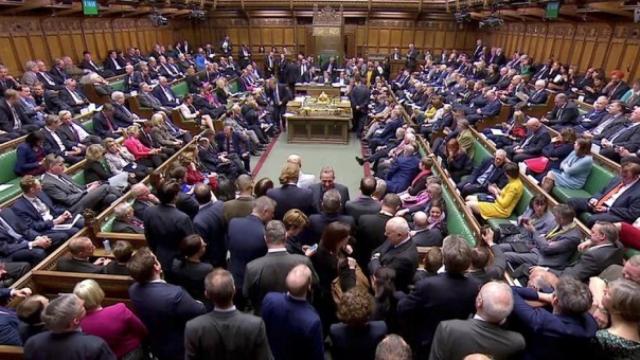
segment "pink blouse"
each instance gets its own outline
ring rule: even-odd
[[[82,319],[80,324],[81,328],[84,333],[100,337],[105,341],[118,358],[120,358],[139,347],[143,339],[147,334],[147,329],[137,316],[122,303],[118,303],[96,311],[90,312]]]

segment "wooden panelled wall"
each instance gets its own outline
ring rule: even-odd
[[[476,34],[473,29],[453,22],[386,20],[371,20],[363,25],[345,25],[344,33],[347,43],[347,55],[365,56],[376,54],[388,54],[396,47],[400,48],[403,53],[407,51],[409,43],[414,43],[419,50],[434,49],[439,53],[442,48],[472,49],[475,44]],[[263,46],[268,50],[271,46],[279,48],[284,46],[294,51],[302,51],[306,53],[313,53],[313,38],[311,34],[312,25],[299,25],[295,19],[287,18],[280,19],[252,19],[248,21],[244,19],[215,19],[210,22],[180,29],[178,36],[188,39],[198,44],[215,41],[216,46],[225,34],[229,34],[232,42],[237,45],[245,43],[251,46],[253,52],[257,52],[259,46]]]
[[[125,18],[103,19],[67,18],[45,17],[40,18],[32,17],[0,17],[0,62],[8,66],[11,73],[17,75],[22,73],[25,62],[32,59],[41,59],[50,64],[55,57],[70,56],[76,61],[81,60],[83,51],[88,50],[92,52],[95,61],[101,61],[106,58],[108,49],[124,49],[128,47],[138,47],[144,52],[150,51],[155,43],[169,44],[173,42],[174,31],[172,27],[155,28],[148,19],[129,19]]]
[[[510,23],[485,35],[486,44],[503,47],[509,55],[518,49],[532,56],[538,62],[550,57],[564,64],[570,64],[577,65],[580,72],[584,72],[589,67],[599,67],[604,69],[608,72],[615,69],[622,69],[626,75],[626,80],[630,81],[640,77],[639,63],[640,59],[640,25],[629,23],[585,23],[581,22],[545,23]]]

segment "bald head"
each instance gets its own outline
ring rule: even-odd
[[[528,119],[525,125],[527,128],[534,129],[534,130],[539,128],[541,125],[540,121],[536,118],[532,118]]]
[[[253,190],[253,183],[252,179],[249,175],[243,174],[239,176],[238,177],[236,181],[238,190],[242,193],[244,194],[246,193],[251,194]]]
[[[414,213],[413,217],[413,221],[416,229],[423,229],[427,226],[427,222],[428,218],[427,214],[421,211]]]
[[[311,283],[311,279],[312,273],[308,266],[301,264],[293,268],[288,274],[286,280],[286,285],[288,290],[291,295],[298,297],[306,297],[307,291],[309,290]]]
[[[301,169],[302,164],[301,163],[302,160],[300,156],[295,154],[292,154],[287,158],[287,162],[292,163],[298,165]]]
[[[408,238],[410,229],[408,223],[404,218],[400,217],[393,217],[386,223],[385,230],[385,235],[392,245],[396,245],[400,243]]]
[[[513,308],[513,297],[511,288],[505,283],[493,281],[486,284],[482,287],[476,299],[476,309],[478,314],[485,320],[492,323],[499,324],[504,321],[511,312]]]

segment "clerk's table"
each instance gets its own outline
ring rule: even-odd
[[[315,97],[298,97],[294,100],[289,102],[287,106],[287,111],[284,116],[287,122],[287,143],[316,143],[339,144],[347,144],[349,140],[349,129],[353,116],[350,102],[348,98],[330,97],[325,94]]]

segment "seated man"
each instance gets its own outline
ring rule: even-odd
[[[9,89],[5,91],[4,98],[0,100],[0,135],[6,138],[6,140],[17,138],[30,132],[39,129],[39,126],[31,124],[29,118],[21,109],[19,105],[19,93],[13,89]]]
[[[45,173],[42,177],[42,186],[45,193],[56,203],[65,207],[73,214],[79,214],[88,208],[97,212],[107,207],[117,199],[120,195],[119,190],[108,185],[108,184],[92,183],[85,186],[78,185],[70,176],[64,173],[65,169],[64,161],[61,157],[53,155],[47,155],[44,160]]]
[[[499,188],[503,188],[507,183],[507,178],[504,172],[503,165],[505,164],[507,157],[506,151],[502,149],[497,149],[493,159],[489,158],[484,160],[478,167],[475,167],[471,175],[463,179],[456,187],[460,190],[462,198],[479,193],[487,193],[489,184],[496,184]]]
[[[218,154],[222,155],[231,160],[237,159],[243,162],[244,166],[244,171],[249,172],[250,170],[250,156],[248,151],[246,142],[243,141],[238,134],[234,132],[231,126],[225,126],[223,131],[216,134],[215,139],[218,149]]]
[[[170,108],[174,108],[180,105],[181,101],[173,91],[166,77],[161,76],[159,79],[159,85],[155,87],[153,91],[153,95],[161,102],[162,106]]]
[[[634,153],[640,149],[640,127],[638,126],[640,123],[640,107],[636,107],[632,112],[629,117],[630,124],[616,132],[609,137],[601,140],[601,145],[600,154],[605,157],[614,161],[619,162],[623,153]]]
[[[496,94],[494,90],[489,90],[485,95],[487,102],[484,106],[473,111],[473,108],[471,108],[471,113],[467,114],[467,117],[466,117],[470,124],[475,125],[478,121],[496,116],[501,112],[502,105]]]
[[[112,103],[114,110],[113,121],[118,127],[122,128],[126,128],[141,120],[136,114],[135,114],[128,109],[125,104],[126,100],[124,93],[116,91],[111,94]]]
[[[608,114],[607,109],[608,104],[608,100],[605,96],[601,96],[595,101],[593,105],[593,109],[588,112],[584,114],[579,116],[577,120],[578,125],[574,127],[577,133],[581,133],[596,127],[606,118]]]
[[[133,206],[125,202],[120,204],[115,207],[114,212],[115,219],[112,226],[112,232],[120,233],[143,234],[144,232],[144,226],[143,221],[136,217],[135,218]]]
[[[58,116],[51,115],[46,118],[45,126],[40,132],[45,140],[43,146],[45,153],[60,157],[66,162],[70,164],[74,164],[83,160],[85,148],[84,146],[75,146],[71,143],[65,144],[62,140],[59,130],[62,124],[62,122]]]
[[[574,221],[575,213],[571,207],[565,204],[559,204],[551,210],[556,222],[557,226],[546,234],[541,234],[535,229],[533,224],[529,222],[523,222],[522,225],[526,230],[533,234],[533,239],[535,243],[535,247],[528,252],[516,252],[512,245],[508,243],[498,245],[505,253],[505,257],[514,269],[521,265],[525,265],[527,269],[531,266],[535,265],[560,271],[569,265],[570,259],[575,253],[582,238],[581,232]]]
[[[527,134],[524,139],[520,141],[517,145],[505,147],[505,151],[507,152],[507,156],[513,161],[517,163],[528,159],[540,156],[542,153],[542,149],[552,141],[549,134],[544,128],[541,122],[535,118],[530,118],[525,125],[527,129]]]
[[[52,241],[46,236],[42,236],[24,225],[9,207],[0,211],[0,257],[13,262],[27,262],[34,266],[44,259],[46,255],[45,249],[50,248]]]
[[[576,105],[568,99],[567,95],[563,93],[556,94],[554,101],[555,105],[551,112],[550,112],[544,117],[539,120],[556,130],[559,131],[566,127],[571,127],[575,126],[579,115]]]
[[[114,115],[115,111],[113,105],[109,103],[102,104],[102,111],[94,113],[92,120],[93,128],[97,136],[104,139],[109,138],[115,139],[121,136],[119,132],[120,128],[114,121]]]
[[[76,237],[70,240],[68,247],[70,253],[70,257],[62,258],[58,260],[56,267],[56,271],[88,273],[105,273],[106,265],[110,263],[111,259],[101,257],[93,261],[90,260],[96,248],[88,237],[81,236],[83,237]]]
[[[84,219],[80,218],[74,223],[70,224],[73,218],[71,213],[60,206],[54,205],[51,199],[43,190],[39,179],[31,175],[27,175],[21,178],[20,185],[23,193],[15,202],[12,206],[14,212],[20,219],[23,224],[34,231],[51,238],[54,244],[60,244],[78,232],[84,225]],[[55,226],[67,224],[67,228],[59,230],[55,230]]]
[[[58,96],[62,102],[64,102],[68,107],[72,109],[73,113],[79,114],[82,108],[89,106],[90,102],[85,95],[80,92],[77,88],[77,83],[73,78],[69,78],[65,80],[65,87],[58,92]]]
[[[163,105],[153,92],[154,88],[150,85],[143,82],[140,86],[141,92],[137,96],[140,107],[153,109],[155,112],[159,111],[163,112],[171,116],[172,108],[179,105],[168,107]]]
[[[394,193],[398,193],[406,190],[409,186],[414,177],[418,174],[419,170],[418,166],[420,162],[420,159],[417,154],[413,145],[409,145],[404,148],[404,152],[393,161],[387,173],[386,179],[388,192]]]
[[[620,176],[613,178],[603,190],[587,199],[585,198],[572,198],[568,200],[568,204],[578,213],[586,212],[590,214],[586,222],[587,226],[592,226],[596,221],[623,222],[633,223],[640,215],[640,184],[637,179],[640,179],[640,158],[633,156],[627,156],[621,160]]]
[[[91,134],[91,132],[81,124],[74,122],[71,112],[65,110],[60,112],[58,115],[62,123],[58,129],[58,133],[66,147],[71,146],[83,147],[92,144],[101,144],[102,140],[100,137]]]

